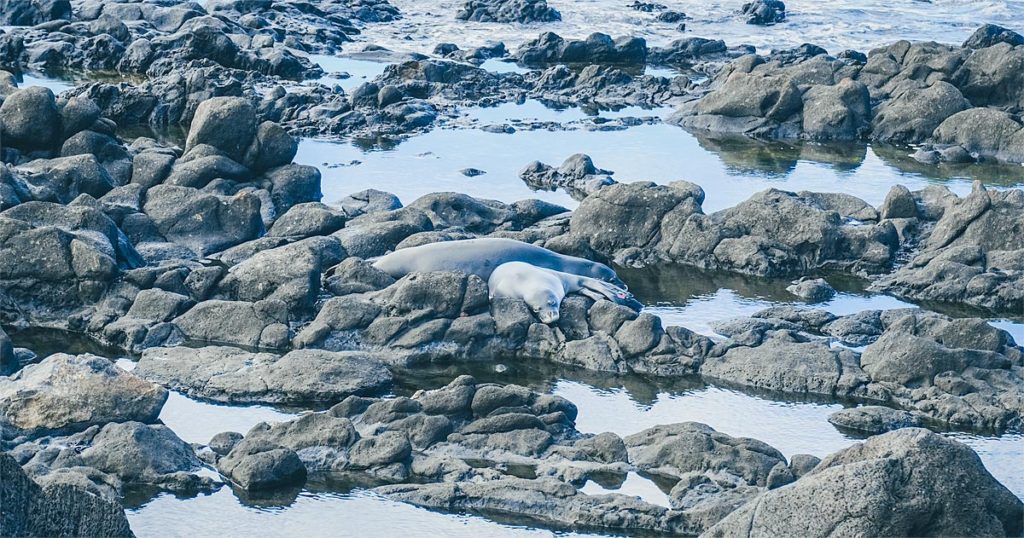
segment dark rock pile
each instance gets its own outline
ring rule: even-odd
[[[680,108],[675,122],[689,129],[771,138],[804,138],[814,140],[845,140],[863,138],[898,144],[930,143],[917,157],[925,161],[970,162],[982,156],[1013,162],[1024,162],[1024,131],[1017,116],[1024,108],[1020,65],[1024,57],[1023,38],[1010,30],[986,25],[959,47],[930,42],[916,43],[902,41],[872,51],[867,55],[847,50],[834,57],[821,48],[809,44],[790,51],[778,51],[766,56],[748,55],[734,61],[717,75],[706,93]]]

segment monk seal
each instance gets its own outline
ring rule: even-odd
[[[504,263],[516,261],[528,263],[540,267],[593,278],[611,283],[620,288],[627,288],[611,268],[604,264],[576,257],[559,254],[545,248],[515,240],[503,238],[477,238],[472,239],[437,242],[398,250],[372,261],[373,266],[398,279],[411,272],[458,271],[479,276],[485,281],[489,279],[493,270]]]
[[[567,294],[578,292],[595,300],[609,300],[638,309],[643,306],[626,291],[611,284],[597,279],[535,266],[528,263],[515,261],[502,264],[492,271],[488,280],[489,298],[506,297],[520,299],[526,302],[541,321],[546,324],[557,322],[560,315],[560,306],[563,299]]]

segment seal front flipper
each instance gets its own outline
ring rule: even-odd
[[[580,276],[579,283],[581,293],[596,300],[603,298],[638,311],[644,306],[636,300],[632,294],[625,290],[600,280]]]

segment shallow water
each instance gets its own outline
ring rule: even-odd
[[[126,511],[132,530],[140,537],[248,536],[275,537],[349,537],[442,536],[474,538],[487,537],[513,537],[584,536],[576,533],[555,533],[550,531],[497,523],[478,516],[441,514],[386,499],[364,490],[342,492],[300,491],[287,505],[275,504],[264,506],[242,502],[227,486],[213,493],[186,499],[179,499],[169,494],[163,494],[140,507]]]
[[[1022,0],[976,0],[968,3],[955,0],[899,1],[869,0],[854,2],[838,0],[787,0],[787,22],[767,27],[746,24],[737,13],[744,1],[656,0],[670,9],[687,13],[686,32],[680,32],[675,24],[656,22],[657,13],[643,13],[630,9],[630,0],[548,0],[548,4],[561,12],[562,20],[558,22],[522,25],[466,22],[454,18],[465,0],[391,0],[402,11],[403,19],[389,24],[369,24],[355,40],[387,47],[392,50],[430,53],[437,43],[455,41],[462,49],[502,40],[510,50],[546,31],[553,31],[566,38],[581,38],[598,31],[617,37],[629,35],[644,37],[650,45],[664,45],[675,39],[694,36],[724,39],[728,45],[751,44],[762,50],[793,47],[806,42],[822,46],[834,53],[851,47],[863,51],[902,39],[962,43],[982,22],[994,23],[1021,31]]]
[[[910,150],[857,144],[846,146],[767,143],[745,140],[714,140],[698,137],[673,125],[658,123],[607,131],[592,130],[591,117],[578,109],[552,110],[532,100],[522,105],[508,104],[492,108],[477,108],[466,111],[470,128],[437,129],[386,148],[368,147],[352,142],[302,139],[296,161],[321,167],[326,204],[369,186],[394,193],[406,204],[431,192],[452,191],[509,202],[527,198],[538,198],[572,208],[579,204],[563,192],[533,191],[517,177],[520,170],[535,159],[555,167],[575,152],[591,155],[597,167],[615,172],[613,177],[620,182],[649,181],[660,183],[686,179],[703,187],[706,193],[704,210],[708,213],[739,204],[755,192],[771,187],[794,191],[805,190],[850,193],[878,206],[892,185],[902,184],[913,190],[932,184],[943,185],[959,195],[969,192],[974,178],[998,188],[1024,185],[1024,167],[1012,165],[978,165],[956,168],[920,165],[907,157]],[[521,129],[512,134],[492,133],[478,129],[489,124],[514,124],[551,121],[568,124],[569,129]],[[656,117],[665,113],[664,109],[651,111],[632,108],[625,111],[600,113],[602,117]],[[483,176],[465,177],[459,171],[471,167],[487,172]]]
[[[659,391],[655,396],[639,400],[625,388],[597,388],[581,382],[564,380],[556,383],[554,393],[573,401],[580,411],[575,424],[580,431],[592,433],[611,432],[624,436],[661,424],[691,421],[703,423],[731,436],[755,438],[775,447],[787,457],[802,453],[824,457],[863,439],[840,432],[827,422],[828,415],[842,408],[841,404],[789,401],[769,399],[714,386],[685,391]],[[956,432],[944,434],[972,447],[978,453],[988,470],[1018,497],[1024,498],[1024,471],[1020,466],[1024,434],[1009,434],[998,437],[984,436]]]

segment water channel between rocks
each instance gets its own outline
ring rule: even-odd
[[[321,167],[325,204],[366,187],[396,193],[405,204],[426,193],[451,191],[508,202],[533,197],[574,208],[578,203],[563,192],[532,191],[518,177],[518,170],[535,159],[555,166],[574,152],[590,154],[598,167],[613,170],[618,181],[647,180],[662,183],[683,179],[699,184],[707,191],[703,209],[708,213],[733,206],[763,188],[850,193],[878,206],[891,185],[902,184],[914,190],[930,184],[944,185],[962,195],[976,178],[997,188],[1024,186],[1024,166],[976,166],[965,168],[925,166],[908,159],[908,149],[857,144],[832,146],[703,139],[662,121],[672,110],[589,111],[548,108],[538,101],[487,108],[469,108],[453,123],[386,148],[358,141],[302,140],[296,162]],[[686,421],[703,422],[729,435],[753,437],[776,447],[787,457],[800,453],[825,456],[859,440],[828,424],[827,416],[844,405],[837,402],[792,400],[744,393],[691,380],[669,382],[507,364],[469,367],[454,366],[431,372],[401,374],[417,381],[395,388],[398,393],[439,386],[460,373],[472,373],[482,381],[514,382],[563,396],[579,406],[578,428],[581,432],[631,434],[655,425]],[[186,499],[164,493],[128,507],[128,518],[138,536],[193,536],[198,528],[204,535],[401,536],[576,536],[466,515],[440,514],[384,499],[356,486],[313,481],[300,489],[267,499],[245,498],[226,486],[211,494]],[[668,325],[679,325],[710,335],[715,321],[749,314],[770,306],[799,303],[784,290],[787,282],[701,274],[690,271],[621,270],[621,274],[641,300]],[[200,402],[173,392],[159,418],[187,442],[204,443],[221,430],[245,432],[258,422],[288,420],[301,411],[260,406],[229,406]],[[1023,434],[995,436],[947,433],[975,449],[991,473],[1018,496],[1024,498]],[[841,315],[872,309],[910,308],[916,305],[863,291],[863,282],[832,282],[840,292],[827,302],[813,305]],[[314,56],[328,74],[322,82],[335,83],[348,90],[380,73],[383,63]],[[622,492],[665,506],[667,493],[649,478],[632,472],[617,484],[589,482],[582,488],[585,493]],[[21,85],[44,85],[60,93],[76,82],[27,75]],[[1002,318],[989,321],[1024,342],[1024,322]],[[616,130],[601,128],[605,121],[627,117],[646,118],[640,125]],[[513,134],[494,134],[480,129],[489,125],[511,125]],[[485,174],[468,178],[459,172],[466,167],[484,170]],[[488,69],[514,69],[490,61]],[[134,365],[123,358],[118,364],[129,369]]]

